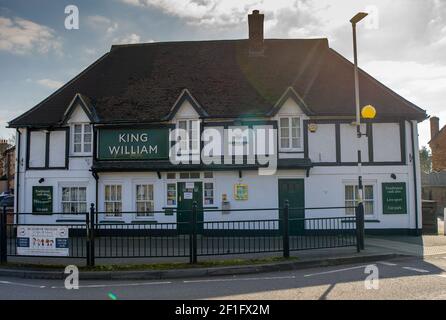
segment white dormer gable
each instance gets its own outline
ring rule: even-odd
[[[176,121],[180,119],[198,119],[199,115],[196,111],[192,105],[188,100],[184,100],[178,109],[172,120]]]
[[[179,119],[198,119],[201,117],[205,117],[209,115],[206,112],[200,105],[197,101],[187,89],[183,89],[176,101],[169,112],[164,119],[173,122],[177,121]]]
[[[79,103],[74,106],[73,105],[73,110],[68,118],[66,122],[69,124],[78,123],[90,123],[90,120],[88,116],[80,104]]]
[[[306,115],[293,98],[289,97],[288,97],[278,111],[276,115],[276,116],[285,115]]]

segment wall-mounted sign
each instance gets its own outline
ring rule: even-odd
[[[183,197],[185,199],[193,199],[193,192],[184,192]]]
[[[53,210],[53,186],[33,186],[32,191],[32,212],[38,214],[51,214]]]
[[[248,200],[248,185],[246,184],[235,184],[234,187],[234,199],[237,200]]]
[[[383,214],[406,214],[407,212],[406,187],[406,183],[382,183],[382,192],[383,210]]]
[[[169,153],[169,128],[156,128],[154,129],[100,129],[98,136],[98,160],[139,160],[162,159],[168,159]]]
[[[45,226],[18,226],[16,243],[18,255],[37,256],[69,256],[69,231],[67,226]]]

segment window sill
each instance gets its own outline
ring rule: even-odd
[[[159,223],[155,220],[134,220],[130,222],[132,223],[130,224],[155,224]]]
[[[103,220],[98,222],[101,224],[125,224],[125,222],[120,220]]]
[[[365,221],[363,222],[368,223],[379,223],[382,221],[375,219],[365,219]],[[351,220],[343,220],[340,222],[345,223],[350,223],[354,221],[353,219]],[[353,218],[354,218],[354,216],[350,217]]]
[[[84,219],[58,219],[57,218],[56,223],[66,223],[81,222],[85,223],[87,221]]]

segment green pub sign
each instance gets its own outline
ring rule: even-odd
[[[407,212],[406,187],[406,183],[382,183],[382,188],[383,214],[406,214]]]
[[[38,214],[51,214],[53,211],[53,186],[33,186],[32,193],[32,212]]]
[[[169,128],[156,128],[154,129],[100,129],[98,139],[98,160],[144,160],[167,159],[169,154]]]

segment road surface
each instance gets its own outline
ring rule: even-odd
[[[186,279],[138,281],[109,281],[80,280],[79,289],[65,290],[64,280],[45,280],[10,278],[0,277],[0,299],[156,299],[446,299],[446,255],[437,255],[424,260],[417,258],[402,258],[379,262],[373,264],[349,265],[247,275]],[[377,276],[378,282],[374,279],[366,279],[372,270],[372,277]]]

